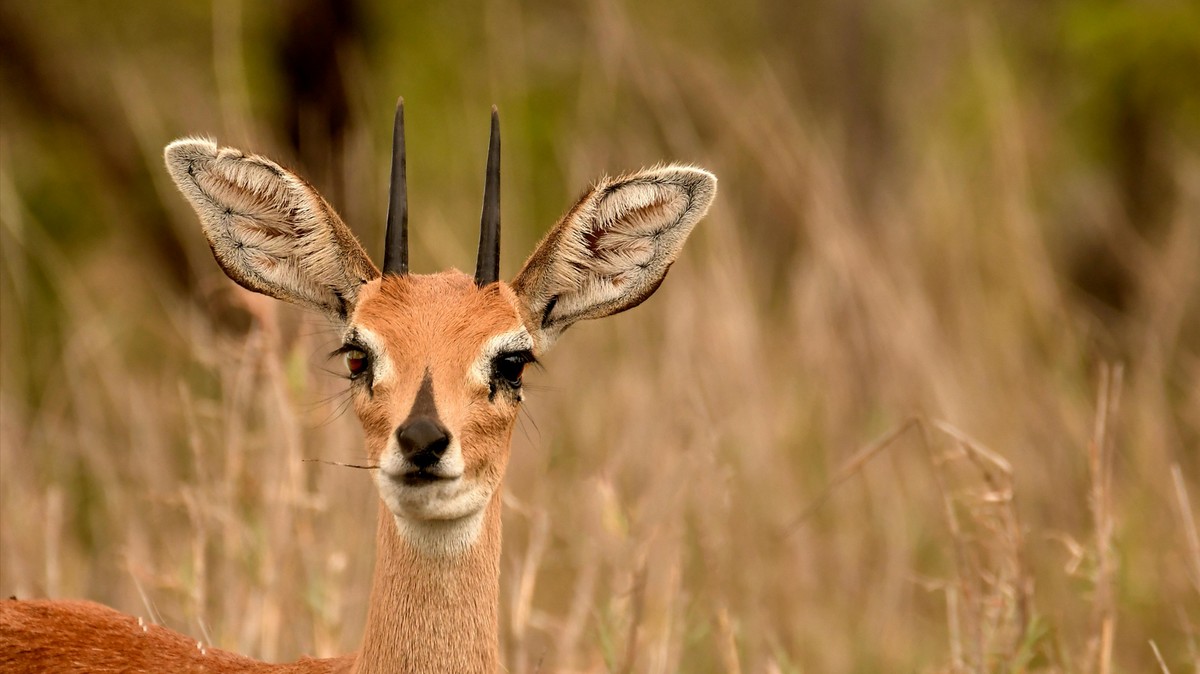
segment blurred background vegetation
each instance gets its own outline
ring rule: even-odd
[[[576,330],[535,374],[507,482],[501,621],[508,672],[1099,672],[1200,671],[1200,69],[1200,5],[1186,0],[919,1],[836,0],[658,3],[604,0],[401,3],[319,0],[87,3],[2,1],[0,14],[0,590],[6,595],[93,598],[239,652],[272,659],[343,653],[356,648],[369,584],[376,492],[361,472],[303,460],[359,460],[362,440],[327,352],[338,338],[320,319],[241,291],[219,273],[191,213],[162,170],[161,148],[176,136],[200,134],[292,164],[322,191],[376,256],[382,244],[391,115],[397,94],[406,98],[414,269],[469,268],[474,255],[489,104],[499,104],[504,136],[504,270],[508,275],[590,179],[664,161],[696,162],[721,177],[720,197],[661,291],[643,309]]]

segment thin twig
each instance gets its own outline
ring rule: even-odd
[[[1033,600],[1033,577],[1025,571],[1023,535],[1016,511],[1015,498],[1015,488],[1011,463],[1002,456],[944,420],[933,420],[934,426],[956,440],[967,458],[978,470],[987,486],[989,492],[985,497],[985,501],[1000,506],[999,517],[1005,538],[1009,543],[1012,583],[1016,590],[1015,607],[1017,612],[1016,626],[1010,631],[1013,642],[1008,650],[1014,653],[1025,636],[1028,628]],[[994,474],[995,469],[1002,473],[999,477]]]
[[[1089,469],[1092,485],[1091,503],[1096,540],[1097,568],[1095,580],[1096,596],[1094,608],[1098,632],[1096,659],[1099,674],[1110,674],[1111,668],[1116,616],[1113,604],[1114,583],[1116,562],[1112,551],[1114,526],[1112,507],[1112,482],[1113,454],[1110,437],[1110,427],[1118,409],[1123,371],[1121,364],[1113,366],[1104,363],[1101,367],[1096,418],[1089,450]]]
[[[717,607],[716,616],[716,647],[726,674],[741,674],[742,670],[737,650],[737,644],[728,607],[725,603],[721,602]]]
[[[788,527],[788,531],[793,531],[808,520],[829,498],[837,487],[863,469],[867,463],[889,446],[899,437],[914,426],[919,425],[921,421],[919,417],[914,416],[907,419],[898,426],[871,444],[858,451],[842,464],[834,476],[817,497],[806,507]]]
[[[925,424],[920,424],[922,443],[930,462],[931,472],[938,490],[954,547],[958,581],[950,587],[957,589],[956,600],[961,592],[961,599],[965,606],[961,606],[958,601],[953,602],[960,610],[957,616],[950,619],[957,623],[957,628],[951,630],[953,640],[957,634],[958,643],[951,642],[951,650],[956,659],[955,666],[960,672],[966,665],[967,650],[963,648],[961,641],[965,631],[968,642],[974,646],[969,668],[982,672],[984,655],[982,631],[975,608],[978,602],[977,597],[981,592],[977,592],[971,581],[977,577],[962,529],[939,459],[935,454],[933,444]],[[967,624],[962,624],[964,617]]]
[[[632,597],[632,614],[627,635],[626,647],[622,666],[617,670],[623,674],[629,674],[633,673],[638,649],[638,636],[643,616],[647,575],[647,568],[644,558],[638,566],[633,580]]]
[[[353,464],[331,461],[320,459],[302,459],[302,462],[307,463],[319,463],[336,466],[353,468],[357,469],[372,470],[379,469],[379,465],[365,465]]]
[[[1167,666],[1157,645],[1153,639],[1149,640],[1149,644],[1153,652],[1163,674],[1170,674],[1169,668]]]
[[[1172,477],[1178,505],[1187,543],[1189,563],[1191,567],[1193,588],[1200,594],[1200,536],[1197,532],[1197,526],[1180,467],[1177,463],[1172,466]]]

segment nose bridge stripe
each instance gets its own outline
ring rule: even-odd
[[[438,416],[434,394],[432,374],[430,370],[426,368],[421,384],[405,424],[420,417],[427,417],[437,422],[440,427],[441,422]]]

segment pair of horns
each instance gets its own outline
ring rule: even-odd
[[[389,204],[388,208],[383,273],[408,274],[408,220],[403,103],[402,97],[397,104],[394,126]],[[500,244],[500,142],[498,112],[496,106],[492,106],[490,140],[486,169],[485,188],[475,282],[479,288],[499,280]]]

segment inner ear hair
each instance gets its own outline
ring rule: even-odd
[[[563,330],[579,320],[604,317],[635,307],[656,291],[696,223],[705,215],[716,193],[716,177],[705,170],[689,166],[669,165],[597,182],[553,228],[524,265],[511,285],[522,301],[525,318],[541,349],[547,348]]]
[[[175,141],[166,147],[165,160],[170,175],[199,217],[205,235],[218,263],[230,278],[247,289],[315,309],[340,322],[344,323],[356,302],[361,285],[380,275],[359,243],[327,202],[301,177],[270,160],[231,148],[219,148],[212,140],[188,138]]]

